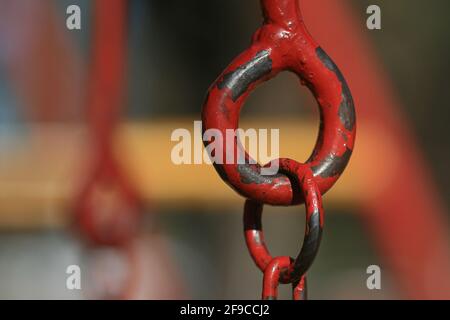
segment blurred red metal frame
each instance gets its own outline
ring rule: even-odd
[[[301,1],[304,18],[310,32],[340,67],[348,82],[355,101],[359,123],[375,123],[379,129],[384,131],[384,136],[390,137],[392,144],[401,151],[402,158],[401,165],[388,173],[395,175],[387,178],[376,164],[376,160],[367,167],[367,171],[378,170],[377,181],[389,179],[389,183],[383,183],[384,188],[373,188],[373,194],[361,204],[364,214],[364,218],[386,265],[392,272],[401,292],[411,299],[450,299],[450,250],[445,207],[430,174],[429,166],[423,158],[412,133],[401,111],[401,105],[393,92],[391,81],[376,56],[368,38],[363,32],[366,23],[357,16],[347,1],[323,0]],[[380,150],[380,157],[390,157]]]

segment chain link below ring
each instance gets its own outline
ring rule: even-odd
[[[274,258],[268,265],[264,272],[262,300],[278,300],[278,286],[280,282],[280,277],[283,272],[289,268],[292,262],[292,258],[286,256]],[[307,296],[306,275],[303,275],[300,281],[293,283],[293,287],[292,296],[293,300],[306,300]]]
[[[278,259],[272,257],[265,243],[262,225],[262,218],[263,204],[252,200],[247,200],[244,209],[244,230],[247,246],[255,263],[261,271],[265,273],[265,277],[268,276],[277,278],[277,283],[288,283],[299,284],[300,288],[296,292],[298,296],[302,296],[306,293],[302,286],[304,286],[304,275],[312,264],[319,249],[323,227],[324,213],[320,191],[314,180],[313,174],[309,167],[292,160],[283,158],[278,160],[280,171],[288,176],[291,180],[292,185],[296,185],[297,193],[302,194],[305,199],[306,215],[306,223],[304,241],[301,249],[297,257],[294,261],[285,257]],[[274,268],[279,271],[267,271]],[[272,272],[267,275],[266,272]]]

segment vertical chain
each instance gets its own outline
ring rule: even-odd
[[[238,193],[247,199],[244,209],[244,229],[247,246],[255,263],[264,274],[263,287],[263,299],[276,299],[278,283],[291,283],[293,287],[293,298],[298,300],[307,298],[306,273],[312,264],[319,249],[324,221],[323,216],[322,197],[337,181],[347,166],[353,150],[356,133],[356,119],[353,98],[343,75],[335,64],[308,32],[301,15],[300,0],[260,0],[265,23],[253,34],[251,46],[238,56],[215,81],[209,90],[202,111],[203,130],[216,129],[222,134],[213,138],[221,140],[215,143],[224,146],[221,159],[228,159],[227,152],[231,151],[235,154],[245,154],[245,164],[238,163],[228,164],[215,163],[214,167],[222,179]],[[251,92],[264,82],[273,78],[283,71],[289,71],[295,73],[304,85],[311,91],[318,103],[321,117],[319,135],[311,156],[304,164],[291,159],[277,159],[281,169],[277,175],[264,175],[261,165],[255,163],[236,140],[228,147],[225,138],[228,130],[237,130],[240,112]],[[306,209],[306,222],[305,235],[302,247],[296,259],[285,257],[272,257],[265,246],[261,217],[264,204],[283,206],[299,205],[303,203]],[[205,141],[206,148],[214,140]]]

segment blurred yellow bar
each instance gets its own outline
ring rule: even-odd
[[[59,227],[66,225],[70,220],[74,198],[86,177],[89,152],[89,136],[85,127],[74,125],[42,125],[36,124],[28,126],[24,130],[9,134],[2,134],[0,140],[0,228],[26,228]],[[240,210],[244,200],[222,181],[211,165],[174,165],[171,160],[171,151],[177,142],[170,141],[173,129],[184,128],[193,131],[193,119],[156,120],[152,122],[123,124],[118,131],[115,147],[116,154],[146,203],[150,206],[162,210],[178,209],[183,210],[199,208],[211,211],[223,210],[227,208]],[[351,206],[363,198],[368,178],[367,163],[378,157],[381,149],[392,158],[394,154],[388,140],[382,138],[377,128],[359,124],[356,147],[348,169],[336,185],[326,196],[327,206]],[[241,128],[270,129],[280,129],[280,155],[301,161],[307,159],[315,143],[318,127],[315,121],[292,119],[266,119],[242,120]]]

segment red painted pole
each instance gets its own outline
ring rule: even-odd
[[[78,202],[77,213],[78,222],[85,235],[94,243],[110,245],[121,245],[129,241],[136,234],[137,222],[141,212],[139,197],[119,163],[115,154],[113,144],[115,131],[119,122],[124,103],[125,82],[124,77],[125,72],[126,50],[127,0],[95,0],[94,5],[94,27],[90,73],[90,84],[87,108],[89,126],[91,130],[92,144],[92,172]]]
[[[363,205],[367,225],[386,264],[393,272],[400,288],[406,297],[416,299],[450,299],[450,250],[445,207],[433,182],[427,165],[423,158],[405,118],[400,110],[400,102],[393,92],[392,86],[388,76],[375,54],[372,46],[365,33],[365,20],[359,20],[346,1],[325,0],[301,1],[303,16],[311,33],[333,57],[345,75],[357,106],[359,123],[375,123],[397,149],[402,157],[388,173],[383,175],[382,159],[373,159],[372,163],[367,163],[367,172],[379,172],[368,181],[366,193],[370,195]],[[383,150],[379,150],[380,157],[389,158],[389,154],[383,154]],[[383,182],[383,188],[374,188],[379,182]]]

